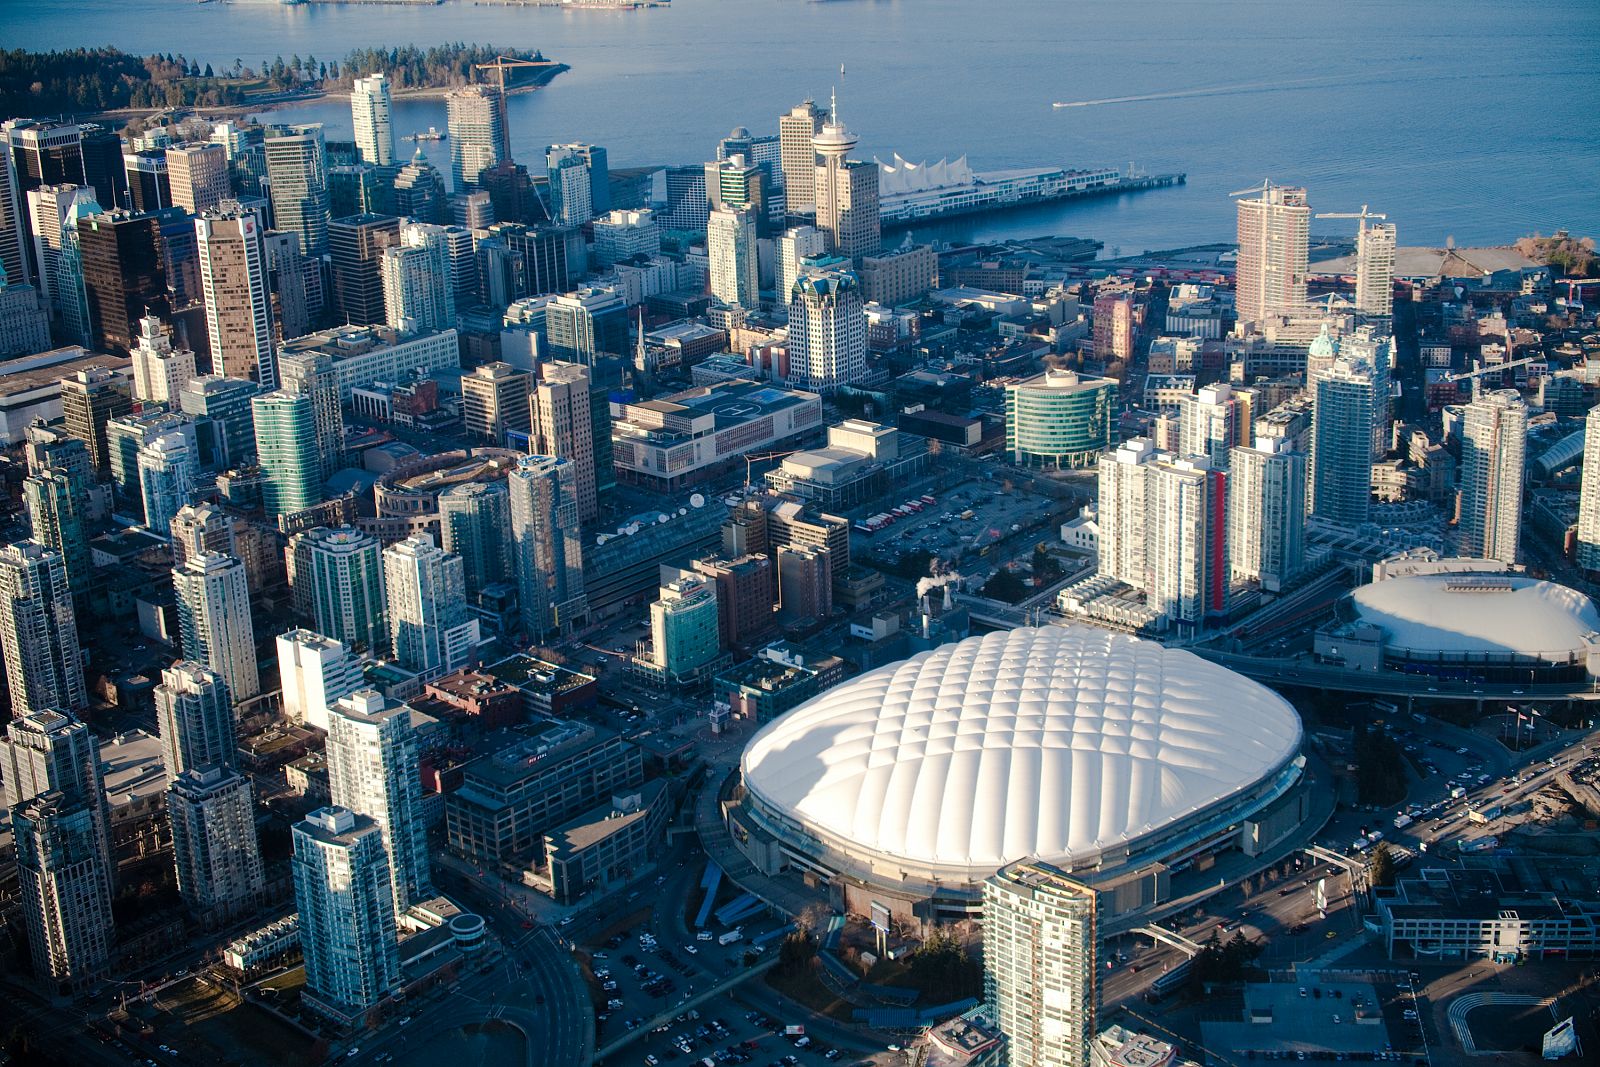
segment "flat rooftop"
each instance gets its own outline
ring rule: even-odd
[[[1201,1021],[1202,1042],[1207,1047],[1241,1053],[1249,1051],[1326,1051],[1352,1053],[1384,1051],[1393,1041],[1383,1021],[1378,992],[1373,985],[1353,982],[1330,983],[1307,979],[1304,983],[1259,983],[1245,986],[1242,1018],[1237,1021]],[[1301,997],[1300,988],[1306,988],[1307,996]]]
[[[68,347],[0,362],[0,396],[13,396],[37,390],[58,387],[61,378],[73,375],[78,371],[98,366],[126,378],[131,377],[131,358],[91,352],[78,346]]]
[[[813,399],[813,394],[750,381],[731,380],[689,390],[666,398],[625,405],[624,419],[629,419],[632,412],[653,413],[666,417],[692,419],[709,414],[715,416],[715,430],[742,425]]]

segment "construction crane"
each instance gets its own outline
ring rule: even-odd
[[[1472,379],[1476,379],[1486,374],[1496,373],[1537,362],[1543,361],[1543,354],[1510,361],[1502,362],[1479,367],[1468,371],[1442,376],[1439,381],[1452,383]]]
[[[509,125],[506,106],[507,71],[512,69],[545,68],[557,66],[555,62],[544,58],[541,53],[535,52],[536,58],[532,60],[519,59],[499,54],[492,62],[474,64],[474,70],[482,72],[493,71],[495,76],[493,84],[500,99],[501,143],[498,147],[502,161],[511,159]]]
[[[1268,191],[1273,187],[1270,179],[1264,179],[1259,187],[1254,187],[1229,193],[1228,197],[1237,197],[1258,194],[1265,197]]]
[[[1359,219],[1361,231],[1367,229],[1367,219],[1386,220],[1387,214],[1370,212],[1368,206],[1364,204],[1359,212],[1323,213],[1317,213],[1314,217],[1318,219]]]
[[[803,449],[795,449],[791,450],[753,454],[747,453],[744,457],[746,465],[746,479],[744,487],[747,493],[751,490],[753,481],[753,465],[756,463],[785,458],[806,451]]]

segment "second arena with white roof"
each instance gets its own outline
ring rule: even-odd
[[[838,686],[766,725],[750,740],[742,760],[743,796],[729,811],[730,826],[749,857],[769,873],[792,865],[827,881],[841,906],[864,914],[873,902],[914,917],[944,920],[975,909],[983,880],[1007,863],[1035,857],[1111,891],[1114,912],[1138,910],[1163,900],[1169,875],[1231,846],[1255,853],[1282,839],[1304,817],[1300,719],[1274,692],[1183,650],[1087,627],[1045,627],[999,632],[939,647]]]

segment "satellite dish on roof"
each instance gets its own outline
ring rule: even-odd
[[[703,507],[706,503],[706,498],[698,492],[691,495],[689,502],[690,506],[697,509]]]

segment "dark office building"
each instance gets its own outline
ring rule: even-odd
[[[153,212],[172,205],[166,158],[164,150],[141,152],[126,152],[123,157],[129,190],[129,202],[132,210],[140,212]]]
[[[80,149],[85,184],[94,187],[97,201],[103,208],[128,207],[130,203],[126,172],[124,167],[122,142],[114,131],[93,123],[85,123],[80,126],[81,135]]]
[[[480,174],[478,187],[488,193],[494,210],[494,218],[499,221],[532,225],[545,221],[547,217],[545,208],[537,193],[527,167],[510,161],[502,161],[486,169]]]
[[[158,221],[161,237],[163,264],[174,310],[187,308],[203,303],[203,291],[199,265],[198,241],[194,217],[182,208],[172,207],[154,213]]]
[[[150,312],[164,318],[171,312],[158,217],[119,209],[85,217],[78,225],[79,245],[94,348],[126,356],[140,334],[138,321]]]
[[[410,162],[399,168],[392,181],[393,214],[428,223],[444,224],[449,222],[448,195],[442,173],[428,162],[419,150]]]
[[[386,318],[381,268],[383,251],[399,242],[399,221],[398,217],[365,213],[332,220],[328,226],[329,249],[332,263],[335,308],[342,324],[369,325],[386,323]]]

